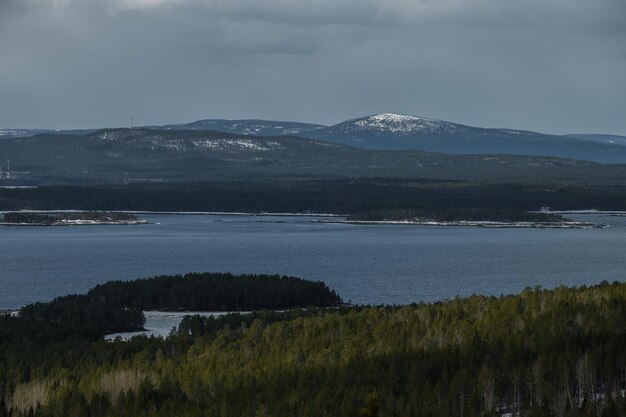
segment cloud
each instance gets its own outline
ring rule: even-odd
[[[295,24],[325,25],[330,24],[352,24],[367,25],[376,24],[409,25],[442,23],[490,25],[551,26],[560,29],[576,29],[581,27],[622,32],[626,31],[626,3],[622,0],[553,0],[548,2],[542,0],[335,0],[21,0],[30,7],[45,7],[62,8],[75,7],[78,3],[89,4],[116,13],[140,10],[181,8],[239,20],[277,22]],[[2,0],[0,3],[19,3],[15,0]]]
[[[626,134],[626,123],[619,110],[626,107],[626,75],[623,70],[626,53],[625,0],[254,0],[0,0],[0,126],[86,127],[123,124],[132,113],[139,123],[175,122],[208,117],[259,117],[332,123],[348,117],[386,110],[417,114],[484,126],[505,126],[552,131],[595,130]]]

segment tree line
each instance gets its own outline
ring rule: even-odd
[[[492,219],[517,219],[526,216],[525,212],[547,207],[558,210],[588,209],[609,210],[626,210],[626,186],[602,186],[543,184],[483,184],[447,181],[368,178],[364,179],[290,181],[286,180],[179,183],[174,182],[92,186],[50,186],[33,189],[0,189],[0,210],[37,209],[56,210],[65,209],[98,210],[209,211],[240,212],[304,212],[350,214],[366,212],[406,210],[425,211],[443,218],[464,215],[480,216],[481,220]]]

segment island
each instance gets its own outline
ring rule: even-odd
[[[58,297],[51,301],[31,304],[20,308],[19,315],[20,319],[47,323],[56,329],[57,334],[71,334],[93,340],[101,339],[105,334],[142,331],[145,323],[144,310],[196,312],[235,312],[259,310],[284,310],[297,308],[338,307],[344,304],[342,299],[321,281],[310,281],[294,277],[275,275],[235,275],[228,273],[189,273],[184,275],[166,275],[128,281],[112,281],[98,285],[84,294],[75,294]]]
[[[140,219],[133,213],[110,211],[72,211],[50,212],[42,212],[21,211],[17,212],[7,212],[0,215],[0,225],[9,226],[59,226],[82,225],[127,225],[150,224],[151,222]]]
[[[606,225],[594,222],[585,222],[569,220],[558,213],[539,211],[526,211],[495,208],[451,208],[440,207],[428,209],[387,209],[359,211],[343,219],[327,219],[315,220],[316,222],[354,224],[409,225],[442,226],[467,226],[493,228],[566,228],[579,229],[602,228]]]

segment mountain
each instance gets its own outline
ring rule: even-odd
[[[206,119],[184,124],[176,124],[161,126],[149,126],[141,129],[163,132],[170,131],[192,131],[196,132],[215,131],[247,136],[279,137],[294,136],[373,150],[414,150],[452,154],[470,154],[533,155],[566,158],[606,163],[626,163],[626,137],[606,135],[550,135],[531,131],[474,127],[435,119],[390,113],[381,113],[345,121],[332,126],[294,122],[270,121],[254,119],[244,120]],[[44,132],[40,130],[17,129],[0,130],[0,137],[27,137]],[[95,130],[46,131],[62,135],[93,133]]]
[[[438,140],[459,134],[461,126],[448,122],[432,119],[389,113],[381,113],[342,122],[336,125],[315,131],[303,132],[303,136],[314,136],[326,139],[332,139],[366,148],[381,149],[405,149],[412,146],[411,142],[418,137],[424,137]]]
[[[391,113],[381,113],[344,121],[331,127],[315,124],[258,120],[239,120],[207,119],[185,124],[163,126],[165,129],[180,130],[211,130],[250,135],[270,136],[283,135],[294,135],[310,139],[316,139],[365,149],[388,150],[416,150],[454,154],[488,154],[537,155],[570,158],[606,163],[626,163],[626,137],[602,135],[552,135],[522,130],[485,128],[473,127],[435,119]]]
[[[382,113],[345,121],[333,126],[299,133],[304,137],[329,141],[369,149],[417,150],[455,154],[491,154],[538,155],[560,157],[594,161],[604,163],[626,163],[626,147],[619,143],[603,142],[579,137],[552,135],[522,130],[479,128],[434,119],[389,113]]]
[[[549,157],[502,155],[450,155],[417,151],[387,151],[362,149],[322,141],[286,136],[265,137],[209,131],[137,129],[107,129],[82,135],[68,134],[42,134],[24,138],[0,139],[0,186],[51,184],[72,184],[119,183],[157,181],[206,181],[229,180],[391,177],[501,182],[511,181],[541,183],[549,182],[626,184],[626,165],[605,165],[591,162]],[[10,172],[7,173],[6,160],[10,160]]]

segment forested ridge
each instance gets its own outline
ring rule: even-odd
[[[42,345],[25,344],[15,334],[0,338],[0,367],[1,415],[66,416],[357,416],[370,400],[367,411],[382,416],[492,416],[508,413],[527,416],[622,416],[626,410],[624,391],[626,384],[626,283],[603,283],[594,287],[544,289],[530,288],[518,295],[497,297],[477,296],[428,304],[262,312],[213,318],[189,317],[167,340],[139,337],[128,342],[80,341],[72,343],[57,341]],[[16,318],[2,317],[3,326]]]
[[[0,159],[11,161],[11,178],[0,178],[0,185],[29,185],[123,183],[143,181],[213,181],[273,179],[325,179],[381,177],[467,180],[490,183],[538,181],[626,185],[626,164],[602,164],[583,160],[585,155],[578,153],[577,159],[542,156],[522,155],[536,147],[524,147],[508,155],[455,155],[414,150],[367,150],[320,141],[287,136],[260,137],[211,131],[179,131],[136,128],[132,129],[106,129],[81,135],[63,134],[43,134],[25,138],[3,139],[0,143]],[[626,148],[582,141],[595,150],[604,148],[604,155],[595,154],[602,161],[625,162]],[[564,139],[571,145],[572,139]]]
[[[440,219],[472,216],[475,220],[518,220],[530,217],[526,212],[546,207],[558,210],[589,209],[608,210],[626,210],[626,187],[555,184],[484,184],[444,181],[369,178],[348,180],[270,181],[179,183],[150,183],[81,187],[55,186],[32,189],[0,189],[0,210],[38,209],[45,210],[77,209],[84,210],[128,210],[183,211],[329,213],[371,216],[377,212],[378,216],[405,210],[413,210]],[[537,213],[534,217],[545,220],[546,216]]]

